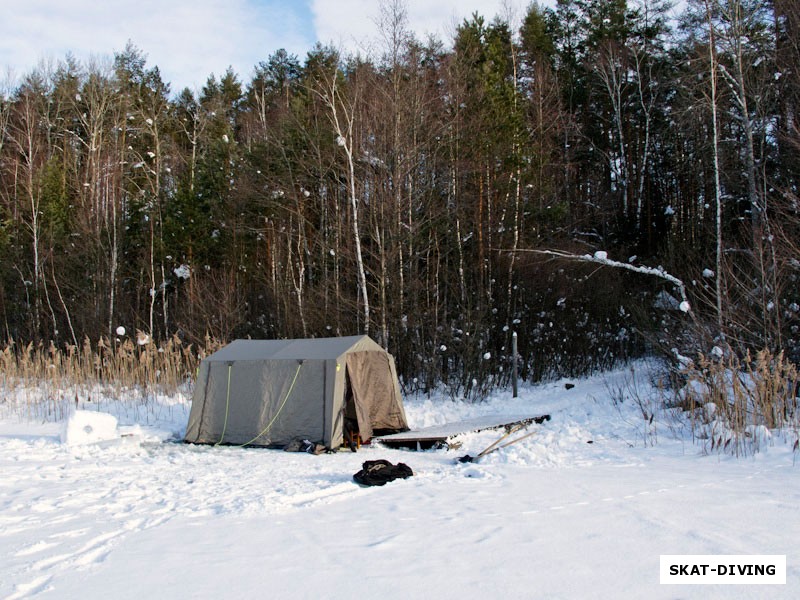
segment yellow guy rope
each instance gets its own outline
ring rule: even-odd
[[[224,422],[223,429],[221,436],[219,440],[215,445],[216,446],[220,445],[224,438],[225,433],[227,426],[228,415],[229,411],[230,389],[231,372],[233,363],[229,363],[228,366],[227,382],[226,401],[226,406]]]
[[[277,419],[284,407],[293,389],[298,378],[299,373],[303,363],[301,360],[298,365],[293,380],[287,393],[277,412],[270,421],[266,427],[262,431],[249,441],[236,447],[241,447],[249,445],[269,431]]]

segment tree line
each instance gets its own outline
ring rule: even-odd
[[[395,354],[407,390],[447,383],[458,394],[481,394],[509,376],[511,334],[518,332],[523,377],[579,375],[649,350],[708,353],[713,345],[736,352],[766,348],[798,358],[798,175],[800,171],[800,8],[791,0],[688,0],[676,19],[667,0],[559,0],[553,9],[531,4],[519,18],[474,15],[459,26],[449,44],[412,35],[401,0],[381,4],[379,51],[364,56],[317,44],[303,60],[281,49],[257,64],[248,80],[231,70],[210,77],[200,91],[174,91],[140,49],[130,44],[111,59],[81,62],[72,57],[35,69],[0,91],[0,314],[7,339],[81,346],[84,339],[117,338],[120,325],[144,341],[179,336],[187,340],[369,334]],[[664,270],[683,281],[692,309],[682,312],[674,289],[662,279],[569,258],[586,255]],[[564,261],[530,252],[556,249]]]

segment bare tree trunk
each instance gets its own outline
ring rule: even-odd
[[[514,194],[513,236],[512,243],[512,247],[510,252],[507,276],[507,298],[506,315],[509,320],[512,318],[511,313],[513,307],[514,273],[519,245],[521,213],[521,169],[516,170],[516,182]]]
[[[715,259],[715,286],[717,325],[719,332],[723,334],[723,309],[722,305],[723,293],[723,271],[722,267],[723,251],[722,220],[723,211],[722,196],[720,181],[719,150],[717,84],[717,61],[715,49],[715,36],[709,0],[706,0],[706,6],[710,38],[709,49],[712,118],[714,175],[716,216],[715,223],[716,230]]]
[[[644,187],[647,176],[648,163],[650,153],[652,112],[655,105],[655,95],[651,93],[650,97],[646,101],[645,96],[642,73],[642,57],[638,52],[634,52],[634,58],[636,65],[638,88],[638,98],[644,117],[645,138],[641,161],[639,168],[639,177],[636,204],[636,226],[637,230],[641,230],[644,198]],[[652,73],[648,73],[648,81],[652,81]]]
[[[25,199],[30,218],[26,225],[31,235],[31,249],[33,260],[33,281],[29,282],[33,289],[33,326],[37,336],[40,332],[41,318],[41,300],[40,295],[42,275],[42,269],[40,253],[41,238],[40,209],[41,191],[35,177],[40,149],[36,137],[36,131],[40,116],[33,102],[32,93],[27,93],[22,99],[20,105],[19,124],[12,133],[11,138],[20,156],[23,170],[23,184]],[[17,186],[15,181],[15,190]]]
[[[64,311],[65,316],[70,332],[73,343],[77,348],[78,344],[75,332],[72,322],[69,310],[62,294],[56,278],[55,270],[52,266],[52,260],[51,262],[51,276],[62,307]],[[55,316],[53,316],[54,322],[55,325]]]
[[[293,227],[291,218],[287,232],[287,260],[286,262],[297,302],[297,309],[301,324],[303,338],[308,336],[308,330],[304,306],[304,295],[305,273],[306,269],[301,238],[299,234],[296,241],[297,247],[297,259],[294,258],[294,254],[292,234]],[[302,219],[299,219],[298,228],[302,228]]]
[[[513,236],[507,275],[507,296],[506,317],[511,325],[513,320],[511,313],[513,306],[514,274],[520,235],[521,207],[521,186],[522,170],[518,166],[516,170],[511,176],[515,181],[513,221]],[[513,43],[511,47],[513,87],[513,106],[515,114],[518,109],[518,91],[517,55]],[[515,128],[512,149],[517,158],[518,164],[522,163],[521,133]]]
[[[596,69],[605,87],[612,105],[614,125],[616,130],[617,154],[616,161],[611,157],[610,164],[612,172],[616,174],[617,182],[621,188],[623,215],[627,218],[630,212],[629,199],[629,170],[626,152],[626,145],[623,124],[623,102],[622,93],[625,85],[623,71],[622,58],[618,51],[612,43],[608,43],[605,48],[605,52],[601,55],[601,61]]]
[[[748,71],[752,66],[745,54],[747,44],[752,42],[748,26],[754,19],[757,7],[745,6],[741,0],[727,0],[723,2],[717,0],[724,16],[725,29],[723,34],[733,62],[733,73],[729,72],[723,64],[719,64],[720,71],[727,80],[739,109],[741,126],[745,137],[744,150],[744,168],[747,185],[747,196],[751,214],[752,248],[756,271],[760,281],[761,310],[764,316],[764,332],[765,342],[780,342],[780,304],[777,292],[777,268],[773,239],[764,232],[769,228],[766,207],[760,195],[755,152],[755,125],[751,116],[750,95],[754,98],[757,105],[759,96],[765,89],[748,89]],[[765,247],[769,249],[771,259],[767,255]]]
[[[111,201],[111,217],[110,221],[111,235],[111,242],[109,262],[109,304],[108,327],[109,337],[113,336],[113,324],[115,312],[116,288],[117,274],[119,263],[118,211],[116,194],[118,190],[109,190],[110,194],[113,194]]]
[[[369,335],[371,314],[366,276],[361,244],[359,221],[359,203],[356,192],[355,160],[354,156],[355,140],[353,139],[356,104],[357,97],[350,103],[345,102],[337,85],[337,73],[333,72],[329,80],[325,79],[323,91],[315,90],[329,109],[331,121],[336,135],[336,144],[345,151],[347,166],[347,183],[351,208],[351,219],[356,258],[358,277],[358,286],[361,294],[364,323],[363,332]]]

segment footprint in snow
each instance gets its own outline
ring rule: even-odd
[[[51,576],[36,577],[33,581],[26,583],[20,583],[15,586],[15,592],[6,599],[8,600],[19,600],[23,598],[35,595],[52,589],[52,587],[48,585],[51,579]]]
[[[59,545],[57,542],[48,542],[40,541],[20,550],[16,552],[13,556],[18,557],[22,557],[27,556],[41,552]]]

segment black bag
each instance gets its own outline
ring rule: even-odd
[[[354,481],[363,486],[383,486],[388,482],[400,478],[404,479],[413,476],[413,470],[404,463],[399,463],[395,465],[386,460],[375,460],[373,461],[365,461],[362,465],[362,469],[353,476]]]

